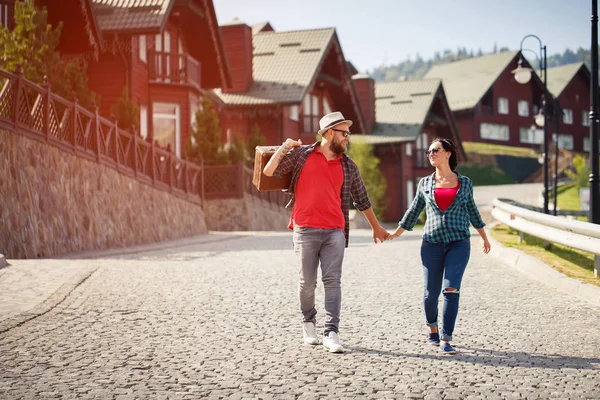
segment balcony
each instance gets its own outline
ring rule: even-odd
[[[186,53],[181,54],[151,51],[148,53],[148,60],[149,80],[153,83],[163,83],[177,85],[186,85],[191,86],[199,90],[201,87],[201,63]]]

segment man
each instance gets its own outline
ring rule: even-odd
[[[303,146],[300,140],[287,139],[268,162],[263,171],[268,176],[282,177],[291,172],[293,177],[288,191],[293,195],[287,207],[293,207],[289,227],[293,232],[294,249],[298,257],[300,276],[299,289],[300,305],[303,316],[303,330],[304,342],[313,345],[319,344],[316,332],[315,292],[320,261],[325,294],[325,308],[326,316],[323,339],[324,347],[335,354],[343,352],[338,330],[341,305],[341,277],[343,256],[349,237],[349,211],[351,197],[356,207],[366,217],[373,231],[374,242],[387,240],[389,234],[377,221],[357,166],[345,153],[350,139],[352,121],[346,120],[340,112],[334,112],[324,116],[320,121],[319,134],[322,140],[308,146]]]

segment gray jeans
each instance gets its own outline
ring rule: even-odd
[[[341,273],[346,241],[344,233],[341,229],[326,229],[302,227],[294,227],[293,240],[295,252],[298,257],[300,282],[299,283],[299,291],[300,305],[304,322],[315,322],[317,312],[315,308],[315,291],[317,283],[318,266],[320,261],[322,280],[324,285],[326,318],[324,330],[325,334],[331,331],[338,332],[339,320],[341,305]]]

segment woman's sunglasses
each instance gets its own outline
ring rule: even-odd
[[[437,147],[426,151],[426,155],[428,156],[433,153],[434,154],[438,153],[439,152],[444,150],[443,148]]]

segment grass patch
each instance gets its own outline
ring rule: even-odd
[[[517,182],[497,167],[491,165],[483,166],[476,166],[460,165],[457,169],[459,173],[467,176],[472,180],[474,185],[492,185],[513,184]]]
[[[548,250],[545,249],[545,241],[527,234],[523,234],[523,240],[520,245],[518,242],[519,233],[515,230],[503,224],[499,224],[492,228],[490,232],[494,238],[505,246],[515,248],[535,257],[565,275],[583,282],[595,285],[600,287],[600,280],[594,276],[594,255],[557,244],[552,244]]]
[[[580,210],[581,208],[579,189],[574,183],[572,184],[567,184],[560,187],[558,189],[557,207],[561,210]]]
[[[532,157],[536,158],[540,156],[532,149],[527,148],[508,146],[494,144],[475,142],[463,142],[462,144],[464,149],[467,154],[471,153],[493,155],[503,155],[521,157]]]

